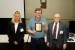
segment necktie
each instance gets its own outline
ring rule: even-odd
[[[55,23],[53,34],[52,33],[54,40],[56,37],[56,35],[57,23]]]

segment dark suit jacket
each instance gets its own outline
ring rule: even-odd
[[[57,47],[59,48],[64,44],[66,44],[67,40],[67,29],[65,25],[61,22],[59,22],[59,27],[57,39],[58,43],[57,41]],[[52,32],[53,24],[54,22],[48,24],[48,29],[47,40],[50,44],[50,47],[52,47],[52,43],[53,39],[52,36]],[[60,31],[63,31],[63,34],[60,34]]]
[[[8,26],[8,31],[9,43],[14,43],[14,41],[17,41],[19,43],[23,43],[24,41],[23,36],[24,38],[24,31],[22,31],[21,30],[23,27],[23,30],[26,30],[24,28],[24,24],[23,23],[19,23],[18,26],[16,33],[15,32],[15,27],[14,23],[10,22]]]

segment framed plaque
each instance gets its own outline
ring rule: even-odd
[[[42,23],[35,23],[35,31],[40,32],[42,31]]]

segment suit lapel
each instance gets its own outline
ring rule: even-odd
[[[61,22],[59,22],[59,31],[58,29],[59,32],[57,33],[60,33],[61,27],[62,29]]]
[[[52,22],[51,29],[51,31],[53,31],[53,26],[54,22]],[[53,32],[51,32],[51,33],[52,33]]]
[[[58,34],[57,39],[60,33],[61,27],[61,22],[59,22],[59,27]]]
[[[15,34],[15,26],[13,22],[12,24],[12,29]]]
[[[52,40],[52,36],[53,26],[54,22],[53,21],[50,27],[50,37]]]

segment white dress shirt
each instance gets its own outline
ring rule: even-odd
[[[17,30],[17,28],[19,23],[15,23],[15,34]]]
[[[56,34],[56,38],[54,39],[57,39],[59,27],[59,22],[57,23]],[[53,33],[55,24],[55,22],[54,22],[52,30],[52,34]]]

